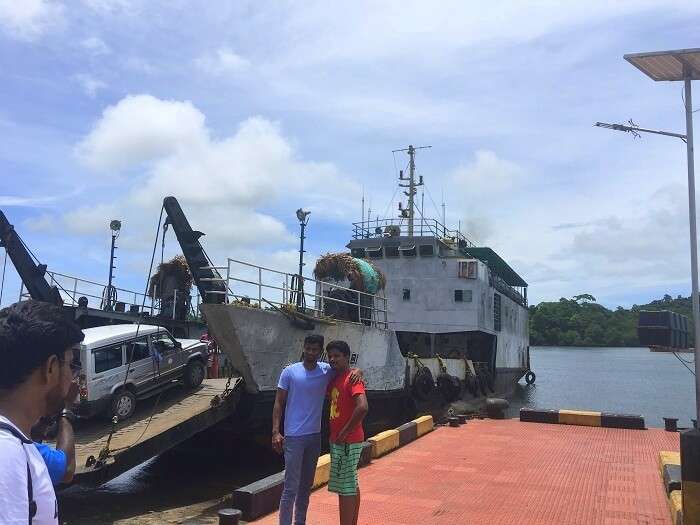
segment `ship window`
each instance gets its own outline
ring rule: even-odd
[[[410,296],[411,292],[410,289],[403,288],[403,300],[406,301],[410,301]]]
[[[351,251],[351,255],[356,258],[365,258],[366,256],[365,249],[363,248],[353,248]]]
[[[399,257],[399,247],[397,246],[385,246],[385,256],[388,257]]]
[[[372,247],[371,248],[367,248],[367,253],[370,259],[377,259],[382,258],[382,250],[381,246],[376,248]]]
[[[501,331],[501,296],[498,294],[494,294],[493,308],[494,322],[494,331]]]
[[[454,290],[454,302],[472,302],[472,290],[463,290]]]
[[[410,257],[415,257],[416,255],[416,248],[415,243],[414,245],[406,246],[402,246],[398,248],[401,252],[403,256]]]
[[[459,261],[459,277],[462,278],[472,279],[476,279],[478,275],[478,270],[477,261]]]
[[[420,256],[433,256],[434,254],[434,247],[431,243],[426,245],[420,245],[419,248],[419,252]]]

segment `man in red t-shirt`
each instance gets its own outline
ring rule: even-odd
[[[350,349],[346,341],[331,341],[326,348],[329,362],[337,375],[327,388],[330,401],[330,440],[331,468],[328,486],[329,491],[337,493],[339,497],[340,525],[357,525],[359,513],[360,495],[357,474],[357,468],[364,439],[362,422],[368,411],[368,406],[363,382],[351,384],[349,363],[350,357]]]

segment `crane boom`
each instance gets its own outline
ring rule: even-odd
[[[213,268],[198,239],[205,234],[192,229],[185,215],[176,198],[168,195],[163,201],[163,205],[168,217],[166,223],[172,226],[203,302],[207,304],[220,304],[226,302],[226,295],[227,285],[221,277],[217,270]]]
[[[4,247],[32,299],[50,303],[60,306],[64,304],[58,288],[49,284],[45,277],[47,265],[35,263],[21,239],[2,211],[0,211],[0,246]]]

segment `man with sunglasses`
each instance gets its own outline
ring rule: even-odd
[[[56,498],[47,467],[41,455],[30,438],[31,428],[41,417],[56,415],[63,409],[71,394],[75,393],[71,386],[80,371],[77,347],[84,337],[79,327],[66,318],[61,308],[47,303],[30,300],[17,303],[0,311],[0,523],[17,524],[58,525],[58,512]]]

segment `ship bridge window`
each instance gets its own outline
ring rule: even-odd
[[[370,259],[378,259],[382,258],[382,247],[380,246],[378,247],[368,247],[367,249],[367,253]]]
[[[387,258],[392,257],[399,257],[399,247],[397,246],[385,246],[385,255]]]
[[[426,245],[419,245],[419,252],[420,256],[424,256],[426,257],[435,255],[434,254],[434,247],[431,243]]]
[[[473,279],[477,279],[478,274],[478,270],[477,261],[459,261],[459,277],[462,278]]]
[[[366,253],[364,248],[355,248],[351,249],[351,255],[356,258],[364,258],[366,257]]]
[[[417,252],[416,251],[416,246],[414,243],[413,245],[408,245],[398,247],[404,257],[415,257]]]
[[[410,301],[410,296],[411,292],[410,289],[404,288],[402,292],[403,295],[402,296],[404,301]]]

